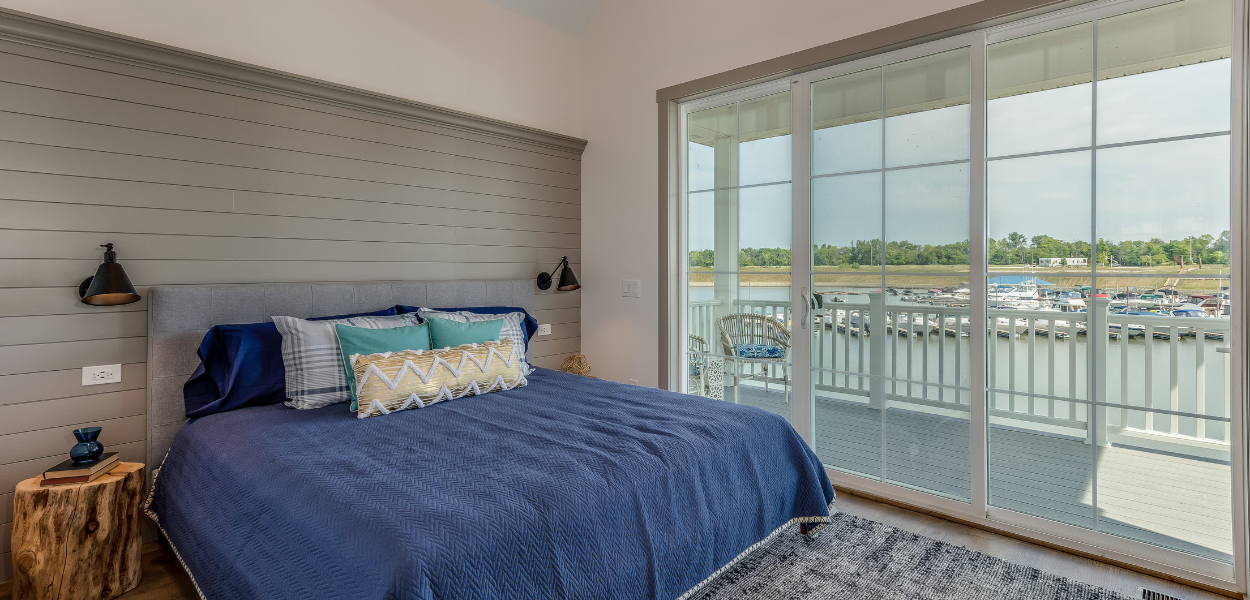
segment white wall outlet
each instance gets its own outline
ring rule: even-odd
[[[638,380],[636,379],[629,379],[628,382],[631,385],[638,385]]]
[[[622,280],[622,297],[629,297],[640,298],[641,290],[641,284],[640,280]]]
[[[551,324],[539,324],[536,334],[538,336],[545,336],[551,334]]]
[[[82,367],[82,386],[105,384],[121,382],[121,364],[109,365]]]

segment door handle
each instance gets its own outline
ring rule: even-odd
[[[801,292],[803,311],[803,316],[800,323],[802,329],[806,329],[807,323],[810,319],[807,288],[801,288]]]
[[[1230,347],[1218,347],[1214,349],[1219,353],[1230,354],[1231,354],[1232,348]]]

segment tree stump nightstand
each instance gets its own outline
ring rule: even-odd
[[[41,476],[20,482],[16,487],[12,536],[12,558],[14,566],[12,600],[112,599],[137,586],[141,575],[140,503],[144,484],[144,464],[123,462],[93,482],[40,487]]]

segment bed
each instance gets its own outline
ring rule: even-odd
[[[277,405],[241,409],[184,422],[179,384],[195,363],[159,352],[191,353],[211,324],[260,321],[279,314],[315,316],[403,303],[436,306],[533,306],[532,280],[230,286],[175,286],[150,288],[149,459],[158,468],[146,508],[206,598],[502,599],[507,598],[677,598],[690,595],[756,545],[796,524],[824,524],[832,509],[833,491],[818,459],[785,420],[768,412],[720,401],[537,369],[526,387],[360,420],[342,404],[309,411]]]

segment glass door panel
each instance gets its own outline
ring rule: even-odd
[[[966,340],[969,239],[969,50],[962,48],[816,82],[812,86],[812,173],[811,192],[812,288],[817,301],[811,360],[816,452],[829,467],[964,501],[971,497],[969,402]]]
[[[688,259],[687,320],[690,393],[752,405],[790,418],[790,359],[792,318],[790,305],[792,209],[791,176],[791,101],[789,91],[729,103],[690,113],[687,117],[687,243]]]

